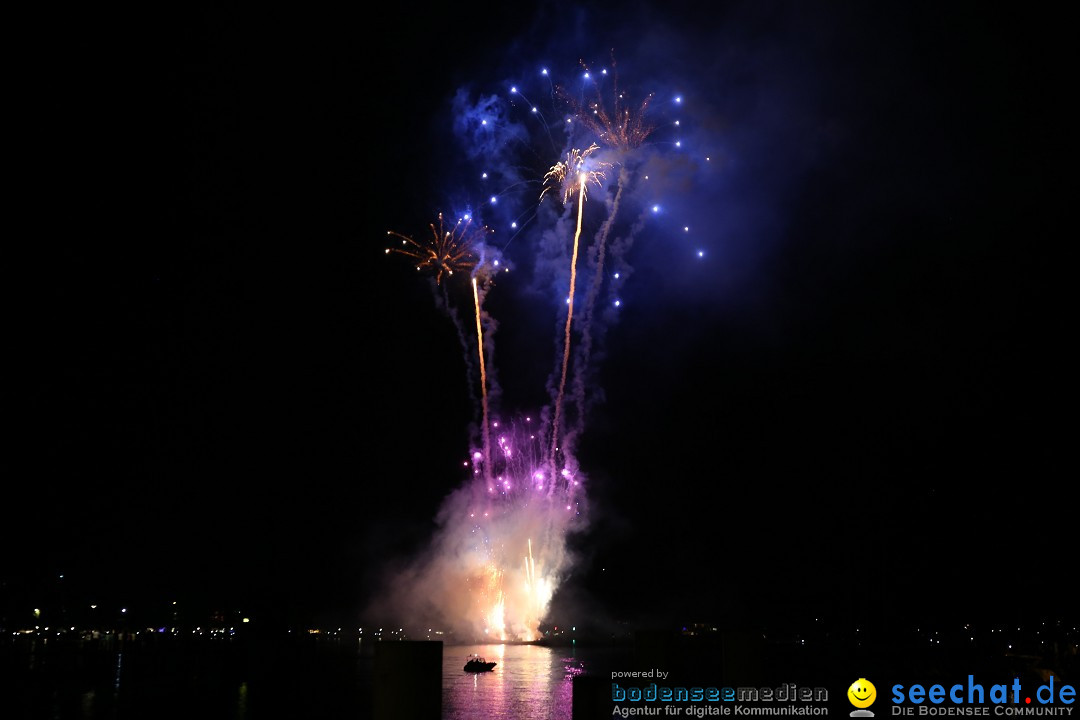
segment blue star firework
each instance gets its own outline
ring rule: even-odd
[[[540,413],[502,424],[500,417],[501,390],[494,376],[493,338],[497,323],[483,311],[484,300],[509,240],[497,251],[483,239],[490,230],[476,227],[468,217],[449,227],[433,222],[430,238],[423,242],[391,232],[402,244],[386,250],[409,257],[420,271],[430,271],[447,299],[445,276],[470,274],[478,364],[469,359],[470,374],[479,371],[482,402],[469,456],[464,463],[472,478],[448,495],[438,515],[439,529],[428,554],[408,567],[393,586],[394,595],[386,600],[395,610],[446,624],[464,640],[536,640],[554,593],[571,564],[566,540],[585,520],[585,478],[573,453],[577,436],[583,430],[585,379],[592,341],[592,308],[604,283],[604,249],[609,233],[620,233],[610,254],[622,262],[655,199],[631,195],[634,171],[645,160],[645,145],[654,158],[661,150],[649,142],[655,129],[648,116],[655,96],[633,104],[618,87],[613,65],[595,75],[595,97],[573,101],[555,84],[548,69],[541,70],[544,110],[530,102],[519,85],[507,85],[507,95],[457,93],[454,129],[470,157],[485,164],[477,170],[490,215],[501,218],[514,235],[537,241],[531,265],[562,288],[567,250],[570,254],[565,322],[559,313],[557,364],[547,380],[551,404]],[[591,244],[583,229],[584,207],[590,190],[600,192],[602,221]],[[592,281],[575,318],[579,257],[586,248]],[[615,229],[621,203],[628,203],[637,202],[638,220]],[[550,196],[563,204],[562,213],[540,213],[540,204]],[[572,357],[574,386],[568,414],[567,381]],[[446,299],[464,346],[466,329]],[[523,236],[524,226],[533,220],[546,225]],[[577,215],[571,242],[566,221],[572,211]],[[544,172],[537,168],[553,155],[561,159]],[[614,160],[620,165],[617,177],[608,188]],[[543,184],[539,197],[527,186]],[[517,120],[510,111],[520,107]]]

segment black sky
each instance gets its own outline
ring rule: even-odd
[[[173,596],[256,607],[289,618],[348,616],[372,593],[383,561],[423,546],[442,497],[460,481],[471,411],[457,340],[423,283],[383,260],[385,231],[419,227],[458,189],[444,186],[461,158],[447,142],[450,98],[463,84],[487,90],[544,60],[571,68],[592,33],[600,47],[640,40],[628,56],[671,61],[653,71],[664,80],[682,76],[717,112],[718,143],[737,142],[742,185],[714,179],[715,201],[743,211],[737,242],[718,229],[716,248],[726,265],[682,265],[660,244],[638,243],[629,307],[611,333],[599,380],[606,396],[580,448],[595,513],[572,584],[615,613],[724,614],[772,603],[788,607],[853,603],[851,575],[895,616],[974,610],[989,615],[1065,608],[1068,597],[1053,582],[1032,593],[1014,580],[1067,574],[1076,492],[1069,475],[1068,386],[1061,346],[1069,326],[1063,287],[1047,273],[1063,240],[1067,181],[1051,129],[1064,106],[1053,18],[973,3],[851,7],[742,3],[714,8],[524,9],[382,7],[386,23],[358,11],[226,10],[143,16],[85,14],[27,21],[14,146],[19,161],[9,248],[32,248],[31,258],[9,263],[7,410],[2,579],[20,601],[62,572],[88,594],[148,604]],[[503,377],[520,358],[513,329],[506,331]]]

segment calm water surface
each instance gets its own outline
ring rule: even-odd
[[[59,643],[42,640],[0,644],[0,720],[125,720],[129,718],[164,720],[260,720],[277,718],[363,720],[372,714],[373,649],[350,642],[219,642],[167,639],[121,643]],[[518,720],[571,720],[573,681],[578,674],[602,672],[611,650],[523,645],[449,645],[442,648],[442,719],[447,720],[497,719]],[[490,673],[466,673],[463,669],[467,656],[477,654],[498,663]]]
[[[530,645],[469,645],[465,646],[445,646],[443,654],[443,720],[471,720],[481,718],[516,720],[570,720],[572,708],[572,678],[585,670],[589,664],[586,654],[573,648],[553,648]],[[498,664],[490,673],[467,673],[462,670],[468,655],[477,654]]]

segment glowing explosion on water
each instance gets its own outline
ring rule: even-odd
[[[516,203],[519,214],[501,224],[510,239],[495,239],[499,232],[474,221],[475,212],[465,212],[448,227],[440,213],[425,242],[393,231],[387,234],[400,243],[385,253],[410,257],[418,271],[429,271],[436,300],[456,325],[473,386],[480,387],[476,447],[464,465],[471,477],[447,497],[438,516],[439,531],[426,554],[392,579],[384,603],[399,614],[439,625],[475,640],[535,640],[557,587],[569,570],[568,536],[584,527],[585,514],[584,479],[573,453],[590,405],[590,366],[592,345],[616,318],[621,303],[618,292],[628,275],[627,254],[646,220],[659,212],[653,188],[639,191],[649,163],[663,171],[683,145],[677,137],[651,142],[656,126],[647,113],[658,104],[656,93],[648,93],[635,109],[616,84],[613,60],[610,69],[585,70],[580,88],[557,87],[546,68],[537,77],[552,105],[541,110],[516,85],[504,96],[492,95],[475,102],[458,97],[456,130],[467,154],[487,164],[481,179],[505,189],[489,198],[492,217]],[[546,387],[552,400],[537,416],[523,415],[507,424],[497,420],[488,398],[500,394],[490,366],[496,324],[483,307],[497,273],[509,271],[503,252],[520,236],[516,247],[532,254],[549,293],[558,299],[555,363]],[[579,247],[584,243],[587,268],[581,311],[575,316]],[[517,153],[556,161],[530,175],[509,148],[528,148]],[[591,216],[605,216],[590,238],[584,221],[588,185]],[[460,276],[469,274],[471,293],[450,285]],[[667,100],[668,108],[681,109],[682,98],[673,94]],[[597,304],[606,288],[608,312],[597,312]],[[605,252],[620,271],[605,273]],[[670,135],[681,126],[677,119],[664,126]],[[626,218],[617,217],[626,205],[624,197],[633,201]],[[460,296],[472,301],[467,314]],[[567,377],[573,375],[568,398]]]

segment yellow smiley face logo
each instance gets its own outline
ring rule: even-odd
[[[864,678],[860,678],[849,687],[847,695],[849,700],[854,707],[862,709],[871,706],[876,698],[876,689],[874,685]]]

